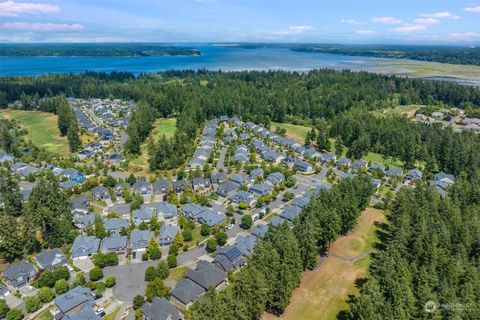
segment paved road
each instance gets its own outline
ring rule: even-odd
[[[225,157],[227,150],[227,148],[225,147],[221,150],[217,164],[217,169],[224,169],[224,163]]]

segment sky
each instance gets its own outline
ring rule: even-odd
[[[322,43],[376,43],[449,44],[480,45],[480,1],[442,0],[325,0],[294,1],[280,0],[79,0],[0,0],[0,42],[243,42]]]

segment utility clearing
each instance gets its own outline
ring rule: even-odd
[[[358,290],[355,285],[356,280],[366,276],[370,260],[370,254],[373,250],[374,245],[378,240],[375,232],[379,224],[385,221],[384,211],[371,208],[367,208],[360,216],[356,228],[347,235],[338,238],[332,246],[328,257],[324,258],[316,270],[304,272],[300,286],[294,291],[289,305],[280,317],[270,314],[264,313],[263,320],[281,319],[286,320],[325,320],[336,319],[339,312],[348,309],[347,301],[348,296],[358,294]]]

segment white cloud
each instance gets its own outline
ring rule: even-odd
[[[345,24],[356,25],[365,24],[365,22],[358,21],[354,19],[341,19],[340,22]]]
[[[414,20],[414,23],[422,25],[431,25],[439,23],[439,20],[434,18],[418,18]]]
[[[480,40],[480,33],[470,32],[466,32],[462,33],[452,33],[448,35],[448,39],[452,40],[453,41],[465,41]]]
[[[376,31],[368,29],[361,29],[354,31],[358,34],[365,35],[369,35],[377,33],[376,32]]]
[[[422,41],[448,42],[463,42],[476,41],[480,40],[480,33],[472,32],[465,32],[463,33],[453,33],[441,35],[425,35],[412,37],[413,40]]]
[[[405,33],[421,31],[426,29],[426,27],[422,25],[408,24],[403,25],[403,26],[392,29],[391,30],[391,31],[399,33]]]
[[[35,3],[19,3],[12,1],[0,2],[0,16],[7,17],[16,17],[21,14],[26,13],[55,13],[60,11],[59,7],[55,5]]]
[[[480,6],[476,6],[478,7],[468,7],[463,9],[463,11],[470,12],[480,13]]]
[[[402,22],[402,21],[393,17],[385,16],[383,17],[376,17],[372,18],[372,21],[376,23],[385,24],[398,24]]]
[[[0,29],[20,31],[25,31],[48,32],[81,32],[85,30],[84,26],[80,24],[68,24],[46,23],[34,23],[16,22],[11,23],[4,23],[0,25]]]
[[[431,18],[442,18],[455,19],[459,19],[459,17],[454,15],[449,12],[444,11],[446,12],[441,12],[429,13],[421,14],[422,17]]]
[[[308,25],[293,25],[288,27],[288,30],[295,34],[302,33],[306,32],[307,31],[313,30],[313,27]]]

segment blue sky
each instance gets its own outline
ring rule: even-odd
[[[372,0],[368,1],[318,0],[302,1],[270,0],[77,0],[0,0],[0,42],[111,42],[134,41],[173,42],[322,42],[349,43],[405,43],[480,44],[480,1],[436,0]]]

